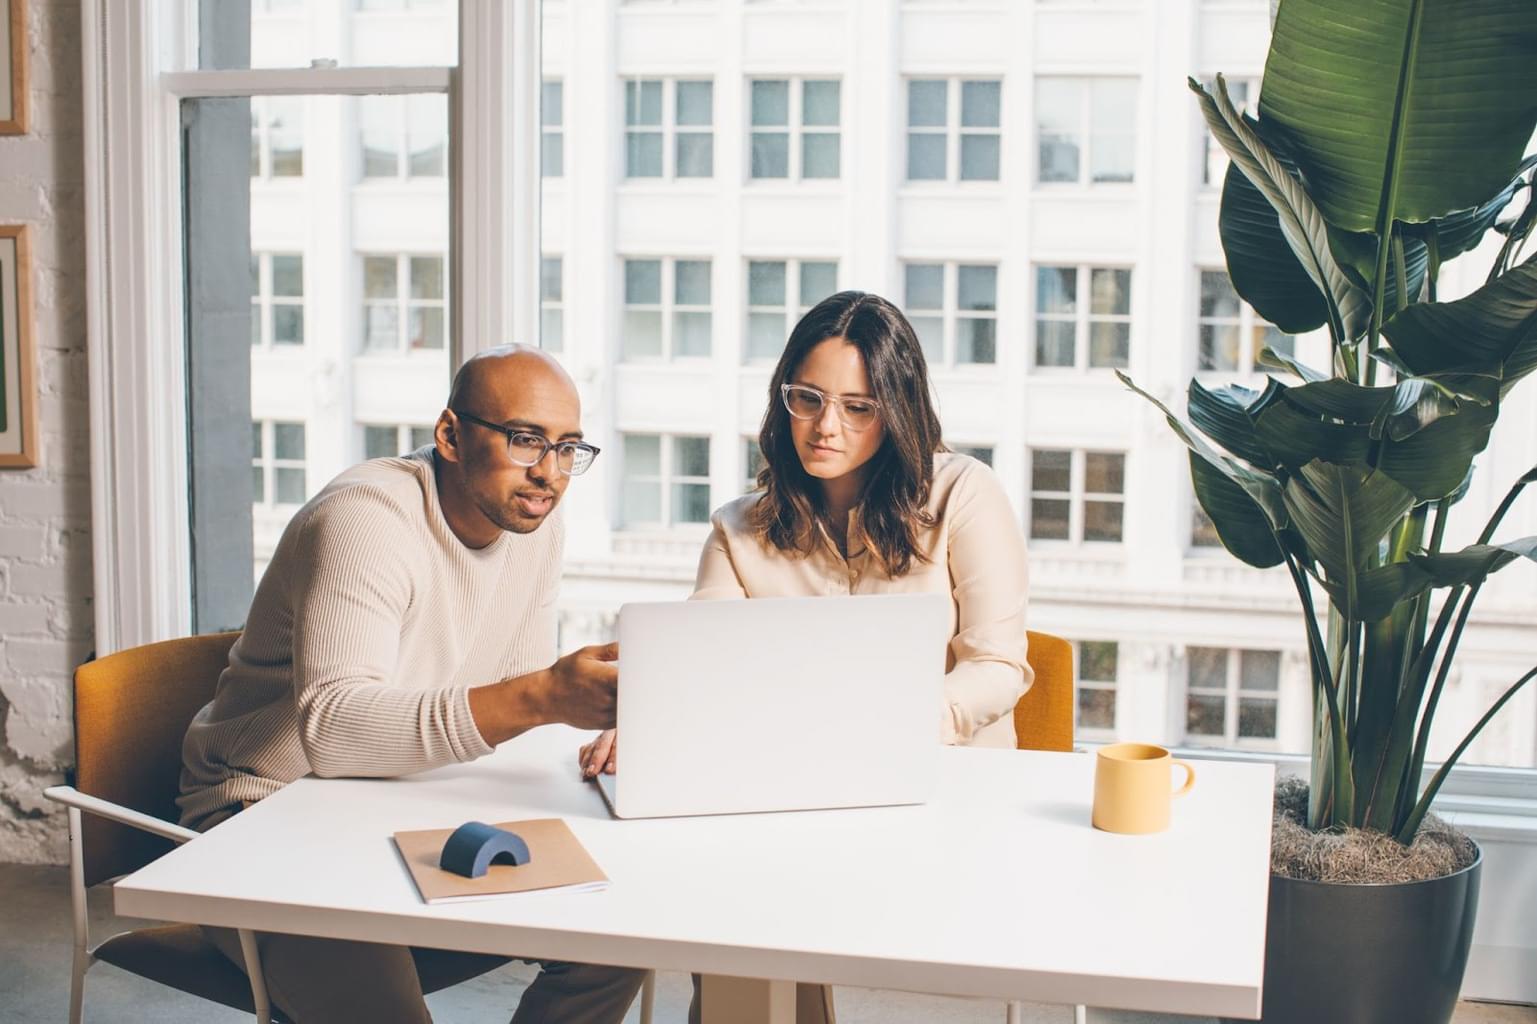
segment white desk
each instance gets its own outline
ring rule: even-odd
[[[1268,879],[1272,770],[1269,766],[1202,762],[1192,793],[1176,802],[1172,829],[1156,836],[1115,836],[1089,827],[1093,756],[956,749],[945,751],[936,799],[926,806],[645,821],[612,821],[595,787],[576,778],[575,751],[584,734],[558,726],[520,736],[483,761],[396,780],[301,780],[116,884],[116,910],[123,915],[292,933],[733,976],[1210,1015],[1259,1016]],[[605,893],[534,895],[431,907],[421,903],[390,839],[391,832],[550,816],[563,817],[614,882]]]

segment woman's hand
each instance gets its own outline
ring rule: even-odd
[[[592,742],[581,746],[579,753],[579,763],[583,778],[592,778],[601,772],[609,774],[615,774],[617,763],[617,743],[616,730],[608,729],[599,734]]]

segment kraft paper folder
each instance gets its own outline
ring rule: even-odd
[[[438,865],[443,845],[454,829],[395,832],[393,839],[424,902],[431,904],[464,901],[542,891],[589,892],[608,888],[609,880],[562,819],[540,819],[526,821],[491,823],[520,835],[528,845],[531,857],[529,864],[517,866],[493,863],[481,878],[469,878],[441,869]]]

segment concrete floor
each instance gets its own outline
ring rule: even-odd
[[[65,868],[0,864],[0,1024],[57,1024],[67,1019],[70,951],[70,911]],[[105,964],[97,964],[86,977],[85,1017],[88,1022],[154,1021],[163,1024],[220,1024],[251,1021],[251,1017],[143,980]],[[1002,1003],[842,988],[836,994],[839,1022],[850,1024],[1003,1024],[1004,1010]],[[428,999],[437,1024],[506,1021],[535,969],[516,963]],[[686,975],[663,973],[659,978],[656,1019],[659,1024],[684,1022],[691,987]],[[1537,1008],[1462,1003],[1455,1024],[1537,1024]],[[92,940],[97,941],[140,923],[112,915],[110,892],[103,886],[90,893]],[[1208,1024],[1205,1019],[1103,1011],[1090,1017],[1098,1024]],[[1028,1005],[1024,1016],[1028,1024],[1071,1024],[1072,1012],[1066,1007]],[[626,1022],[638,1022],[638,1009],[632,1008]]]

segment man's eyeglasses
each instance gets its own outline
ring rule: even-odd
[[[585,442],[569,441],[552,442],[540,435],[526,430],[506,427],[459,410],[450,410],[460,419],[469,421],[500,433],[506,437],[509,460],[518,465],[528,467],[540,463],[553,448],[556,454],[556,465],[560,472],[568,476],[580,475],[590,468],[601,449]]]
[[[851,430],[862,431],[872,426],[879,417],[880,405],[874,399],[830,395],[810,386],[785,383],[781,387],[781,394],[784,405],[792,417],[804,420],[813,420],[821,417],[825,404],[833,404],[842,423]]]

